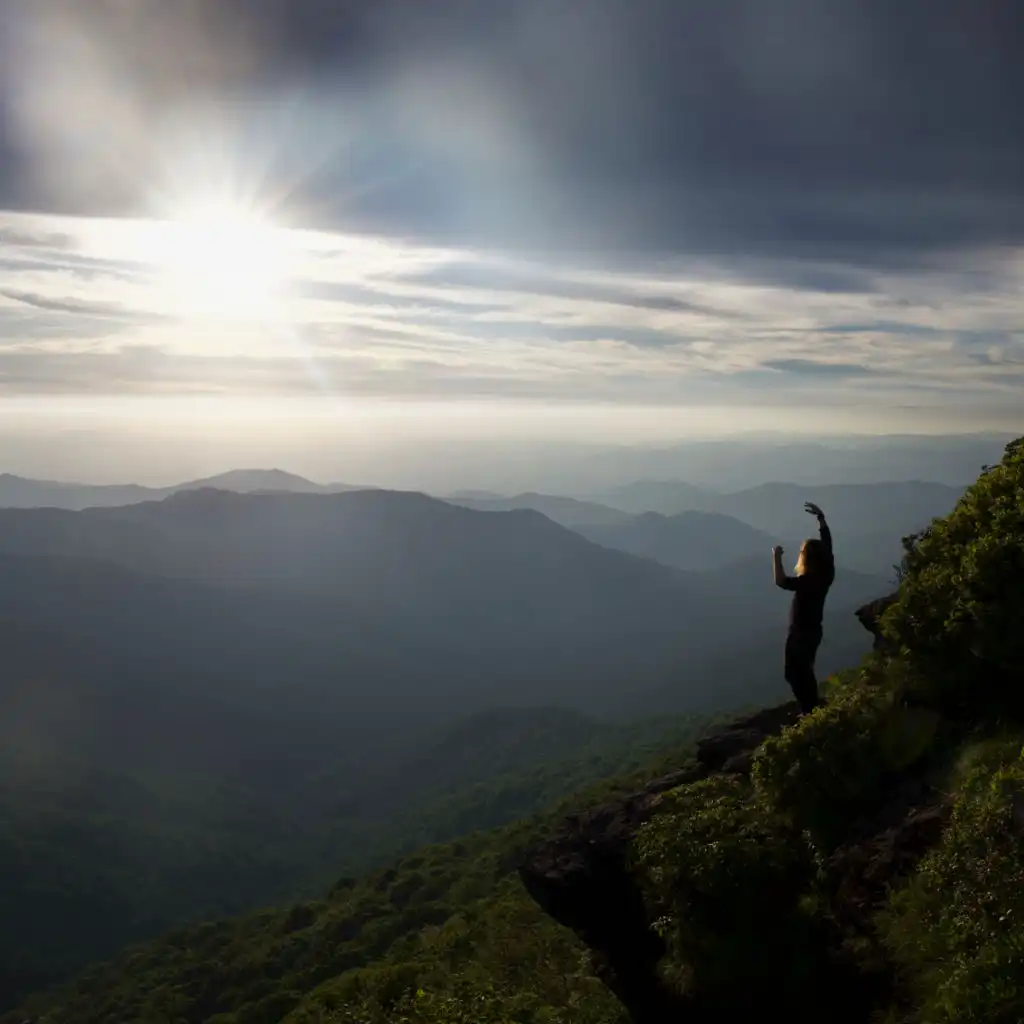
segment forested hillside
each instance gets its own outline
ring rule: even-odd
[[[540,1013],[553,1022],[603,1024],[626,1020],[616,1002],[589,973],[585,948],[535,906],[516,879],[515,870],[529,846],[550,829],[559,814],[550,812],[491,832],[478,832],[448,845],[426,847],[358,880],[342,876],[316,900],[178,931],[127,953],[110,964],[91,967],[80,979],[49,998],[39,998],[0,1018],[3,1024],[22,1024],[23,1020],[98,1024],[121,1020],[150,1024],[216,1021],[220,1024],[275,1024],[280,1020],[370,1022],[393,1021],[403,1005],[436,1024],[513,1021],[519,1015]],[[593,800],[627,790],[692,755],[693,741],[712,726],[694,722],[667,736],[660,756],[633,737],[632,750],[646,766],[621,773],[615,782],[584,789],[563,808],[582,808]],[[577,766],[576,784],[584,782]]]
[[[69,670],[70,661],[87,655],[82,649],[51,646],[52,659],[38,657],[44,637],[3,629],[9,659],[32,656],[39,670],[18,692],[5,688],[4,720],[0,725],[0,862],[8,879],[0,922],[0,1008],[138,940],[152,937],[175,925],[244,912],[255,907],[315,896],[340,875],[357,875],[405,851],[517,820],[594,781],[632,770],[701,727],[701,719],[658,720],[618,726],[560,708],[498,709],[423,735],[375,735],[377,758],[345,751],[296,764],[297,738],[280,737],[279,750],[259,753],[239,735],[235,715],[206,720],[203,734],[188,720],[174,723],[161,747],[131,741],[144,724],[130,707],[106,736],[88,734],[81,717],[102,715],[102,693],[84,688],[84,677]],[[192,737],[208,736],[210,752],[189,745]],[[232,754],[251,758],[231,765]]]
[[[176,933],[91,970],[67,988],[27,1004],[5,1020],[76,1024],[116,1020],[232,1024],[386,1024],[623,1023],[627,1010],[609,991],[623,995],[637,1021],[741,1020],[772,1007],[790,1020],[935,1024],[976,1021],[1014,1024],[1024,1017],[1024,838],[1019,817],[1024,784],[1024,707],[1016,681],[1024,669],[1018,622],[1024,605],[1024,442],[1009,446],[1002,464],[983,474],[949,516],[909,542],[900,590],[877,626],[884,647],[829,684],[827,705],[798,721],[786,707],[711,736],[691,759],[686,743],[646,771],[533,820],[416,853],[355,883],[342,880],[321,901]],[[539,905],[580,933],[556,926]]]

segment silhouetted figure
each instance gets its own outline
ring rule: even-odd
[[[793,592],[785,651],[785,677],[805,714],[820,704],[814,665],[815,657],[823,635],[823,615],[825,600],[835,575],[831,533],[821,509],[813,503],[807,503],[804,509],[818,519],[820,539],[808,539],[802,544],[795,570],[796,576],[787,576],[782,566],[783,547],[773,547],[773,568],[775,585]]]

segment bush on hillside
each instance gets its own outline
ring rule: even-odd
[[[467,907],[439,927],[428,928],[399,944],[387,959],[332,980],[310,995],[286,1020],[287,1024],[554,1024],[627,1024],[628,1016],[608,990],[592,975],[584,951],[531,901],[517,880],[503,882],[490,900]]]
[[[895,896],[881,920],[882,932],[894,957],[908,975],[913,1010],[906,1019],[919,1024],[1017,1024],[1024,1019],[1024,767],[1020,737],[1011,745],[1015,756],[1006,757],[1006,744],[989,744],[963,773],[950,825],[941,844],[925,857],[910,884]],[[1004,762],[993,767],[993,753]]]
[[[752,777],[757,791],[767,804],[797,828],[807,830],[818,848],[829,851],[843,841],[857,818],[871,809],[888,783],[927,754],[936,737],[939,721],[935,712],[901,706],[898,689],[885,677],[878,683],[869,672],[831,688],[828,703],[779,735],[768,739],[754,759]]]
[[[597,1024],[626,1024],[618,1011],[610,1011],[614,1016],[597,1017],[584,1010],[585,1016],[580,1016],[578,1009],[540,1005],[535,999],[497,980],[483,985],[456,979],[448,983],[443,992],[420,989],[406,993],[385,1008],[378,1003],[370,1002],[357,1006],[349,1005],[329,1014],[315,1018],[317,1024],[578,1024],[589,1020]]]
[[[936,707],[994,718],[1024,718],[1024,690],[1018,684],[1024,665],[1024,631],[1020,627],[1020,609],[1024,607],[1024,437],[1008,445],[1000,465],[987,468],[950,514],[907,542],[899,599],[882,619],[883,630],[918,677],[928,681],[919,694]]]
[[[677,984],[689,993],[713,996],[724,1005],[734,999],[745,1002],[755,988],[779,994],[785,987],[797,988],[817,961],[811,923],[801,915],[798,904],[813,875],[812,853],[801,837],[768,811],[745,780],[734,776],[715,777],[682,787],[667,796],[664,810],[642,828],[634,844],[634,857],[648,901],[659,918],[657,926],[665,936]],[[744,979],[739,991],[735,979]]]

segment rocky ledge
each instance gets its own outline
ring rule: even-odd
[[[855,614],[861,624],[874,638],[873,646],[875,650],[885,649],[887,642],[880,629],[880,621],[883,614],[898,598],[898,593],[893,593],[884,597],[875,600],[857,609]]]

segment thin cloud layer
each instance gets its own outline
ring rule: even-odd
[[[5,244],[0,247],[0,386],[6,394],[73,393],[378,396],[428,398],[506,397],[644,404],[721,401],[770,406],[808,399],[876,404],[903,401],[909,395],[936,403],[996,400],[1024,384],[1024,260],[1013,250],[951,259],[925,270],[864,272],[848,292],[802,284],[799,265],[779,284],[732,272],[727,264],[647,262],[616,270],[532,262],[460,249],[320,233],[280,233],[281,244],[293,253],[294,271],[274,305],[224,316],[185,315],[161,271],[140,252],[134,264],[127,258],[117,223],[9,214],[0,219]]]

